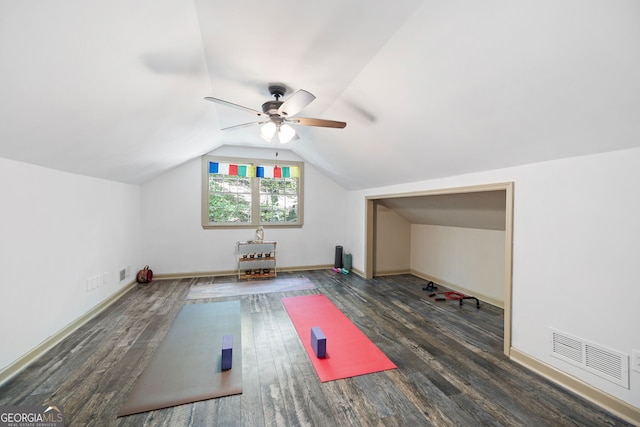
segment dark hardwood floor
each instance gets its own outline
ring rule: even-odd
[[[422,288],[426,282],[409,274],[365,280],[355,275],[343,275],[328,271],[280,273],[279,277],[308,277],[318,289],[283,293],[273,293],[188,301],[184,299],[192,284],[235,281],[234,277],[158,280],[135,288],[0,388],[0,405],[57,405],[63,407],[67,424],[73,426],[349,426],[466,426],[489,425],[514,426],[623,426],[628,424],[508,360],[502,353],[503,313],[499,309],[483,303],[479,310],[471,300],[460,306],[456,301],[434,302]],[[116,414],[183,304],[237,299],[242,301],[243,394],[236,395],[120,418]],[[340,309],[397,365],[397,369],[321,384],[280,301],[280,297],[323,293]]]

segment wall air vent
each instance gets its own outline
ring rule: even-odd
[[[609,350],[605,350],[601,348],[585,343],[585,361],[586,367],[603,374],[609,377],[614,378],[619,381],[624,377],[628,377],[628,356]]]
[[[562,358],[571,363],[575,363],[582,364],[583,356],[583,343],[580,341],[569,337],[556,331],[552,331],[552,354]]]
[[[608,380],[624,388],[629,389],[629,355],[613,350],[604,347],[551,328],[551,354],[556,357],[572,364]]]

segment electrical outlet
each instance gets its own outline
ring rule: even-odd
[[[640,350],[633,349],[632,354],[632,362],[631,366],[632,370],[637,371],[635,372],[640,372]]]
[[[108,272],[104,272],[103,275],[102,280],[103,278],[102,284],[105,285],[108,283]]]
[[[119,271],[119,280],[121,281],[125,280],[126,276],[126,268],[124,268]]]

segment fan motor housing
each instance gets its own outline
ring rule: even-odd
[[[287,90],[285,86],[284,85],[276,84],[272,84],[270,85],[269,86],[269,90],[270,94],[276,98],[276,100],[278,100],[282,97],[283,97]]]
[[[276,115],[278,114],[278,110],[283,103],[283,101],[268,101],[261,105],[263,106],[262,107],[263,113],[270,115]]]

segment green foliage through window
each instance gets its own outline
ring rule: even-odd
[[[264,178],[259,179],[260,191],[260,223],[287,222],[297,222],[298,218],[298,183],[297,178]]]
[[[215,174],[209,174],[209,222],[214,223],[251,223],[251,178],[246,178]]]

